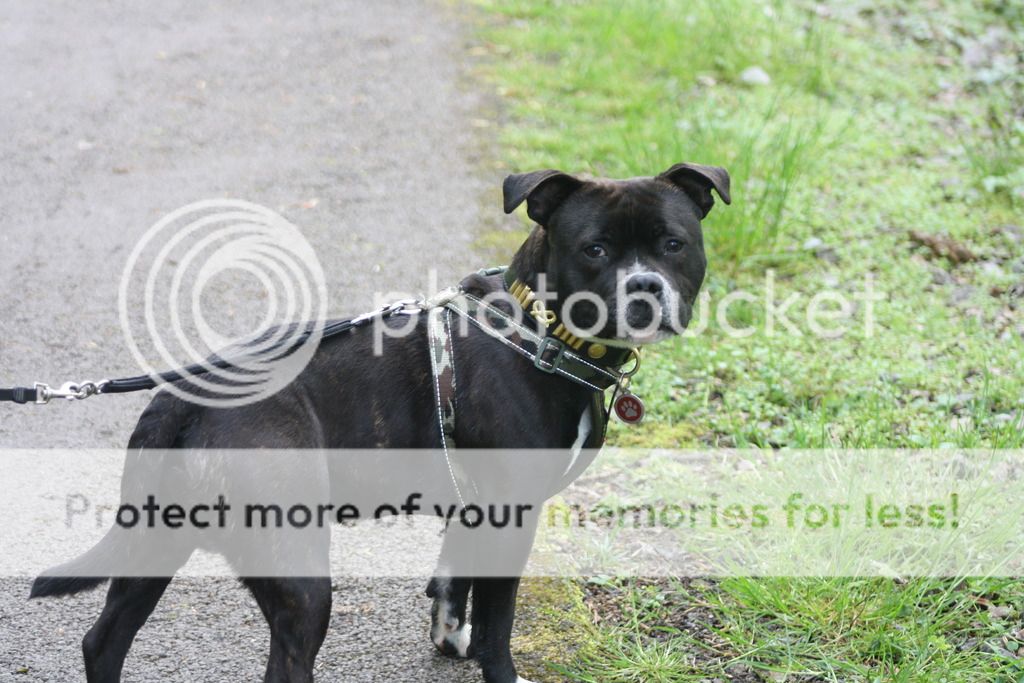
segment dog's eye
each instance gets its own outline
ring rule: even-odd
[[[683,249],[684,245],[682,241],[677,239],[671,239],[666,242],[665,247],[666,252],[674,253],[679,252]]]
[[[596,244],[592,244],[584,248],[584,252],[586,256],[596,259],[605,256],[607,252],[606,252],[605,248],[600,245]]]

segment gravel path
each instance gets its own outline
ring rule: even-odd
[[[146,228],[169,211],[201,198],[236,197],[274,208],[298,225],[316,249],[326,272],[334,316],[368,309],[374,291],[427,288],[423,268],[436,267],[442,285],[481,265],[470,252],[482,192],[498,178],[479,176],[468,122],[480,102],[460,82],[459,64],[467,45],[452,10],[436,5],[400,1],[339,3],[315,0],[285,6],[257,3],[6,3],[0,10],[0,121],[0,367],[0,384],[137,374],[118,324],[116,287],[129,252]],[[174,581],[128,658],[125,681],[241,681],[261,678],[269,634],[252,598],[231,580]],[[476,666],[435,657],[427,637],[429,605],[421,578],[383,582],[338,580],[331,629],[318,660],[321,681],[477,681]],[[84,681],[78,644],[102,605],[103,590],[63,600],[26,602],[28,579],[0,579],[0,681]],[[147,395],[130,395],[48,407],[0,405],[0,447],[123,447]]]

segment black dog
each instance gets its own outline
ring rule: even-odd
[[[504,183],[504,209],[509,213],[526,200],[529,216],[538,224],[510,264],[517,288],[544,289],[555,294],[549,307],[557,311],[573,293],[594,294],[571,311],[574,327],[596,329],[586,341],[570,336],[595,365],[614,369],[626,356],[615,351],[662,339],[686,326],[706,267],[700,222],[713,206],[712,188],[729,204],[729,176],[722,168],[680,163],[656,177],[616,181],[582,179],[552,170],[509,176]],[[437,448],[442,437],[425,315],[418,315],[412,334],[385,338],[382,356],[373,353],[371,335],[360,330],[324,342],[306,369],[284,390],[260,403],[227,409],[205,408],[160,392],[143,414],[131,438],[125,476],[140,468],[161,478],[174,478],[176,465],[161,449],[270,449]],[[542,486],[531,494],[539,503],[569,482],[589,461],[572,464],[569,448],[597,449],[603,440],[604,415],[600,392],[540,368],[481,329],[472,327],[451,342],[459,376],[453,399],[459,410],[452,434],[460,449],[565,449],[567,460],[552,462],[516,481],[515,471],[504,472],[500,480],[474,479],[483,498],[500,498],[509,490]],[[487,683],[519,682],[509,648],[518,578],[512,570],[506,578],[468,576],[458,567],[470,567],[476,541],[459,545],[460,530],[448,529],[438,575],[427,588],[434,600],[432,639],[447,654],[478,657]],[[328,628],[331,599],[325,544],[314,547],[308,578],[243,578],[270,624],[272,643],[265,681],[312,681],[313,662]],[[169,577],[112,578],[105,609],[83,641],[87,678],[93,683],[118,681],[129,647],[170,581]],[[110,551],[108,537],[86,555],[35,580],[31,597],[65,595],[95,587],[105,579],[87,571],[92,557]],[[322,462],[303,468],[303,485],[357,493],[386,479],[385,465],[361,467],[357,473]],[[536,518],[527,518],[524,533],[489,545],[483,553],[499,557],[503,567],[522,568],[529,552]],[[477,274],[461,283],[465,291],[479,296],[505,289],[508,283],[501,275]],[[424,470],[423,490],[441,500],[450,479]],[[195,547],[185,543],[160,549],[183,565]],[[238,466],[215,474],[221,481],[241,481],[252,475]],[[648,294],[658,305],[624,301],[623,292]],[[646,328],[641,335],[622,331],[622,322]],[[603,325],[597,300],[612,312]],[[470,591],[472,595],[472,625],[465,623]],[[247,552],[283,552],[270,544]],[[298,467],[275,475],[287,480]]]

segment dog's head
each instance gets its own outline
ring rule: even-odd
[[[584,337],[614,340],[630,345],[655,342],[682,331],[690,320],[693,305],[704,278],[706,263],[700,222],[714,206],[713,188],[726,204],[730,203],[729,174],[722,168],[681,162],[657,176],[623,180],[585,179],[551,169],[508,176],[504,183],[504,209],[508,214],[526,200],[528,214],[538,225],[513,260],[512,267],[521,279],[536,290],[553,295],[547,300],[571,330]]]

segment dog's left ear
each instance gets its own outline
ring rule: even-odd
[[[730,189],[730,178],[728,173],[724,168],[690,163],[680,163],[673,166],[657,177],[667,180],[687,193],[696,204],[702,213],[701,218],[706,217],[714,203],[714,199],[710,190],[715,189],[726,205],[731,204]]]
[[[523,201],[527,201],[527,212],[530,218],[545,227],[552,214],[570,195],[582,185],[583,181],[560,171],[550,169],[527,173],[510,175],[504,179],[503,188],[504,210],[507,215],[515,210]]]

